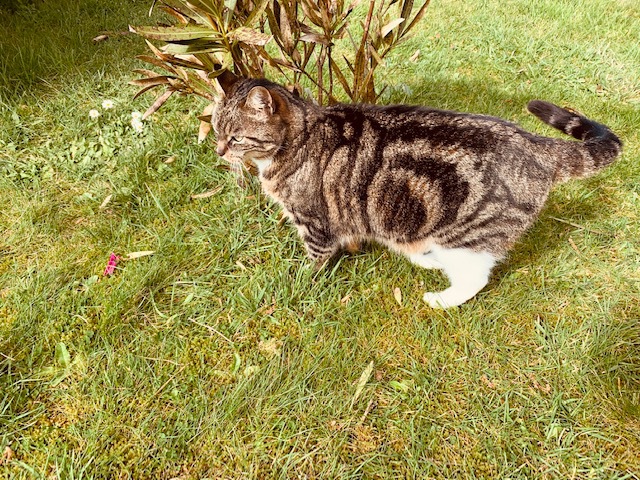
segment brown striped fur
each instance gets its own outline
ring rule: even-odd
[[[499,118],[406,105],[384,106],[340,104],[321,108],[266,80],[239,80],[220,81],[226,93],[211,119],[218,136],[218,154],[229,160],[253,161],[258,167],[263,190],[278,203],[297,228],[311,259],[320,265],[345,246],[362,241],[377,241],[427,268],[442,268],[453,285],[443,292],[425,294],[425,299],[436,308],[461,304],[486,285],[493,264],[500,260],[537,218],[554,182],[591,175],[613,161],[621,151],[621,142],[607,127],[547,102],[531,101],[527,108],[545,122],[577,138],[578,142],[535,135]]]

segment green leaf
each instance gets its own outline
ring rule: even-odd
[[[239,370],[242,363],[242,360],[240,356],[237,352],[234,352],[234,363],[231,370],[232,374],[236,374]]]
[[[191,72],[188,72],[188,82],[189,86],[193,89],[195,93],[208,99],[212,99],[213,97],[214,87],[210,79],[205,80],[198,75],[191,74]]]
[[[217,18],[219,18],[221,14],[220,3],[222,3],[218,0],[189,0],[190,6],[196,10],[200,10]]]
[[[200,39],[222,39],[220,33],[206,26],[189,25],[183,26],[155,26],[129,27],[133,32],[145,38],[155,40],[160,40],[166,42],[179,42]]]
[[[169,54],[176,55],[181,55],[205,53],[220,51],[225,51],[226,47],[222,44],[210,42],[196,42],[188,44],[172,43],[168,44],[164,47],[164,51]]]
[[[55,345],[55,360],[57,364],[61,367],[65,369],[69,367],[71,363],[71,357],[69,352],[65,344],[60,342]]]
[[[395,390],[399,392],[406,393],[409,391],[410,386],[405,382],[401,382],[394,380],[393,380],[389,382],[389,386],[390,386]]]
[[[209,53],[197,53],[193,56],[205,67],[205,71],[210,72],[216,69],[219,64],[218,60],[214,56]]]
[[[228,29],[234,14],[237,2],[237,0],[224,0],[224,5],[227,10],[226,9],[225,16],[225,29]]]

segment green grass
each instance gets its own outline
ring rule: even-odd
[[[3,13],[0,41],[0,381],[0,457],[8,446],[15,457],[0,464],[2,478],[232,478],[638,478],[640,474],[640,79],[640,12],[634,0],[561,2],[550,0],[434,2],[419,32],[391,58],[379,79],[390,79],[387,101],[417,103],[507,117],[536,132],[556,135],[523,110],[528,99],[540,98],[568,105],[611,126],[626,143],[622,159],[598,177],[557,187],[540,219],[475,299],[451,311],[433,311],[421,302],[422,292],[446,286],[443,276],[421,270],[378,246],[339,259],[330,270],[314,274],[291,226],[279,224],[279,210],[261,195],[257,183],[242,191],[209,144],[196,144],[197,118],[203,105],[194,99],[173,99],[147,122],[144,133],[135,134],[129,126],[131,110],[144,110],[152,98],[132,99],[133,56],[145,49],[140,40],[124,35],[96,45],[90,40],[102,30],[125,31],[127,23],[142,23],[150,2],[100,1],[61,2],[73,15],[62,18],[48,2],[22,2],[14,13]],[[113,277],[101,275],[111,252],[125,254],[153,249],[154,255],[121,262]],[[103,111],[102,100],[114,99],[115,109]],[[191,195],[213,190],[218,193],[202,200]],[[103,112],[95,122],[87,114],[95,107]],[[403,293],[402,306],[393,297],[396,286]]]

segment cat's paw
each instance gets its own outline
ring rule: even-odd
[[[329,262],[329,258],[319,258],[321,259],[317,259],[313,260],[312,267],[314,273],[318,272],[322,270],[327,266]]]
[[[445,309],[458,306],[463,303],[464,303],[464,299],[457,298],[446,291],[441,292],[426,292],[423,297],[424,301],[429,304],[429,306],[435,309]]]

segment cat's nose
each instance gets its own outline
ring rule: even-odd
[[[219,141],[217,145],[216,152],[219,155],[217,156],[223,157],[227,151],[227,142],[221,141]]]

